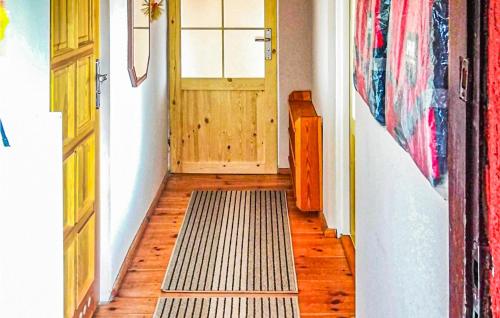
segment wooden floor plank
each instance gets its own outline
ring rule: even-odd
[[[354,280],[345,256],[340,240],[333,238],[326,238],[322,235],[321,220],[317,214],[304,213],[296,209],[289,175],[255,176],[223,175],[176,175],[171,176],[155,210],[116,299],[108,304],[100,306],[95,316],[99,318],[106,317],[113,318],[117,317],[134,318],[152,317],[159,296],[163,295],[160,290],[163,277],[193,190],[216,190],[275,189],[287,191],[290,222],[299,289],[299,304],[302,317],[320,317],[327,318],[354,317],[355,309],[355,291]]]

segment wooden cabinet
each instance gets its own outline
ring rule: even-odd
[[[295,91],[290,94],[289,99],[289,134],[290,138],[289,153],[289,159],[297,206],[301,211],[321,211],[323,206],[322,193],[322,118],[316,114],[312,101],[310,91]]]

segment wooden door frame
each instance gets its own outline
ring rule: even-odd
[[[101,169],[100,160],[100,150],[101,146],[100,139],[101,135],[100,124],[100,110],[96,104],[95,125],[95,184],[94,186],[95,190],[94,199],[95,227],[95,235],[94,276],[94,284],[92,291],[96,302],[89,311],[92,312],[91,318],[95,312],[100,301],[100,251],[101,253],[100,245],[100,215],[100,173]],[[96,60],[101,58],[101,0],[94,0],[96,6],[94,10],[94,26],[95,24],[94,37],[96,40],[95,56]],[[98,75],[96,72],[96,82]]]
[[[449,235],[449,318],[471,317],[474,310],[479,310],[480,317],[489,317],[488,290],[489,268],[489,254],[487,236],[487,213],[484,195],[484,171],[486,160],[485,133],[484,129],[486,100],[485,82],[487,26],[485,15],[487,1],[455,0],[449,2],[450,16],[449,101],[449,136],[448,140],[449,184]],[[459,98],[461,65],[462,58],[468,59],[470,67],[467,82],[470,87],[466,102]],[[472,274],[476,264],[479,264],[476,274]],[[477,284],[474,278],[477,274]]]
[[[262,89],[267,92],[264,104],[271,104],[275,107],[265,114],[275,126],[273,135],[266,130],[265,143],[266,141],[265,154],[266,161],[264,165],[259,165],[259,172],[254,172],[254,167],[230,168],[221,173],[256,174],[278,174],[278,136],[279,132],[278,125],[278,40],[279,36],[278,23],[278,0],[265,0],[265,28],[272,28],[272,55],[273,63],[266,63],[266,79],[262,86],[261,79],[244,79],[245,83],[236,78],[232,79],[224,78],[206,79],[200,87],[199,81],[195,82],[188,78],[184,79],[181,76],[181,17],[180,0],[173,0],[168,2],[168,64],[169,116],[169,134],[168,138],[169,152],[169,171],[176,171],[175,166],[179,164],[178,150],[180,141],[173,138],[172,131],[178,131],[179,122],[175,120],[174,113],[181,103],[182,95],[182,89],[188,87],[195,90],[210,88],[214,85],[223,85],[229,89],[244,87],[248,90],[257,90]],[[273,80],[268,80],[269,73],[273,75]],[[195,173],[205,173],[199,171]]]

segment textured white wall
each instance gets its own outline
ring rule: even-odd
[[[349,61],[348,39],[349,31],[348,17],[349,13],[348,1],[314,0],[313,5],[313,30],[312,34],[313,44],[313,87],[312,91],[314,104],[319,114],[323,119],[323,195],[324,207],[323,212],[330,228],[336,228],[339,234],[349,234],[349,163],[348,152],[349,114],[348,110],[349,104],[348,77]]]
[[[393,139],[384,128],[377,123],[360,97],[356,94],[356,264],[356,299],[357,317],[370,318],[397,318],[401,317],[422,318],[437,318],[448,317],[448,203],[429,184],[408,155]]]
[[[40,318],[63,318],[63,268],[62,145],[61,114],[49,113],[50,73],[50,0],[24,1],[6,1],[11,21],[7,29],[6,39],[0,43],[0,118],[3,122],[11,147],[5,149],[0,141],[0,317]],[[29,292],[43,285],[43,292],[36,292],[36,297],[28,297]]]
[[[279,64],[279,99],[278,103],[279,119],[279,168],[289,168],[288,156],[289,152],[288,119],[288,97],[291,92],[295,90],[311,90],[312,84],[312,0],[281,0],[279,3]]]
[[[165,12],[161,20],[153,23],[151,31],[151,52],[148,78],[137,88],[132,88],[127,69],[127,0],[110,0],[109,5],[109,22],[108,27],[110,31],[109,48],[110,93],[109,104],[109,163],[101,162],[103,169],[109,168],[109,188],[101,188],[101,196],[109,196],[109,202],[101,200],[102,205],[101,216],[101,300],[107,300],[126,254],[167,170],[167,41],[167,20]],[[106,118],[101,124],[106,125]]]

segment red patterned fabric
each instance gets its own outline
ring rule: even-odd
[[[387,129],[404,149],[408,151],[419,168],[433,185],[440,184],[447,172],[447,111],[448,101],[447,97],[448,55],[448,2],[444,0],[413,1],[407,0],[400,0],[391,2],[391,15],[389,31],[386,90],[386,117]]]
[[[489,219],[488,224],[488,234],[493,266],[494,270],[490,282],[490,293],[492,304],[492,309],[493,317],[500,317],[500,75],[500,0],[490,0],[489,5],[488,24],[489,22],[488,33],[488,86],[487,131],[488,164],[487,168],[486,175],[487,182],[486,187]]]

